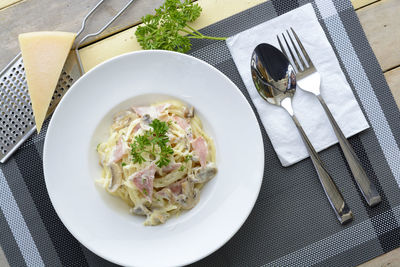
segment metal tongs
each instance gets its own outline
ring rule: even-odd
[[[35,132],[36,128],[34,122],[33,113],[27,86],[21,53],[19,53],[0,73],[0,159],[0,163],[4,163],[17,149],[20,146]],[[126,5],[98,31],[87,35],[77,42],[78,38],[86,28],[86,23],[88,19],[98,8],[106,0],[100,0],[88,13],[83,19],[81,28],[78,32],[70,53],[64,66],[52,100],[48,111],[47,118],[51,115],[57,105],[66,92],[72,85],[77,80],[84,74],[84,70],[78,50],[82,43],[89,38],[100,34],[112,24],[135,0],[128,1]]]
[[[78,49],[83,42],[89,38],[92,37],[96,36],[100,34],[106,29],[134,2],[134,0],[130,0],[122,9],[97,32],[89,34],[85,36],[73,47],[78,61],[79,69],[82,75],[84,74],[84,70]],[[81,29],[77,32],[77,37],[82,33],[86,26],[86,22],[89,17],[97,8],[97,7],[101,5],[105,0],[100,0],[93,9],[89,11],[89,12],[85,17],[82,23]]]

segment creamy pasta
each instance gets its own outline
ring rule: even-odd
[[[192,208],[199,202],[201,188],[216,175],[217,171],[215,160],[215,147],[212,139],[203,130],[201,121],[194,113],[194,109],[188,107],[179,101],[172,100],[147,106],[133,107],[115,114],[111,127],[108,140],[99,144],[97,149],[102,169],[102,176],[97,182],[109,193],[120,198],[130,206],[130,213],[137,215],[146,216],[145,225],[157,225],[163,223],[173,215],[177,215],[183,210],[188,210]]]

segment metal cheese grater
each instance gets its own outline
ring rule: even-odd
[[[23,61],[20,52],[0,73],[0,162],[4,163],[30,135],[36,131],[33,112],[25,76]],[[78,32],[73,47],[65,63],[52,99],[47,115],[50,116],[66,92],[76,80],[80,78],[84,72],[78,50],[83,41],[90,37],[96,36],[101,33],[112,23],[132,4],[134,0],[130,0],[120,11],[97,32],[87,35],[77,42],[79,36],[86,27],[86,22],[90,15],[106,0],[100,0],[88,13],[83,20],[81,28]]]

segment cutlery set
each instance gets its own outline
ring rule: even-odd
[[[251,73],[254,84],[261,97],[269,103],[284,108],[292,118],[303,140],[318,175],[320,181],[328,199],[341,225],[353,219],[353,214],[331,176],[325,165],[314,148],[295,115],[292,105],[292,100],[296,91],[296,86],[303,90],[313,94],[317,97],[330,121],[345,157],[356,182],[362,194],[369,206],[374,206],[381,202],[381,198],[374,185],[368,177],[353,149],[341,130],[320,93],[320,86],[321,76],[318,72],[295,31],[291,28],[277,37],[281,51],[269,44],[263,43],[258,45],[254,50],[251,59]]]

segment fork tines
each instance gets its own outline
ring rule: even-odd
[[[286,50],[282,43],[279,35],[276,36],[281,50],[285,55],[296,67],[297,71],[301,71],[310,68],[315,68],[309,56],[304,47],[293,28],[291,26],[291,33],[286,29],[286,37],[284,32],[281,34],[283,39],[286,46]],[[289,43],[287,39],[291,40],[289,45]],[[290,58],[287,52],[289,50]],[[292,36],[294,37],[295,41],[293,40]]]

